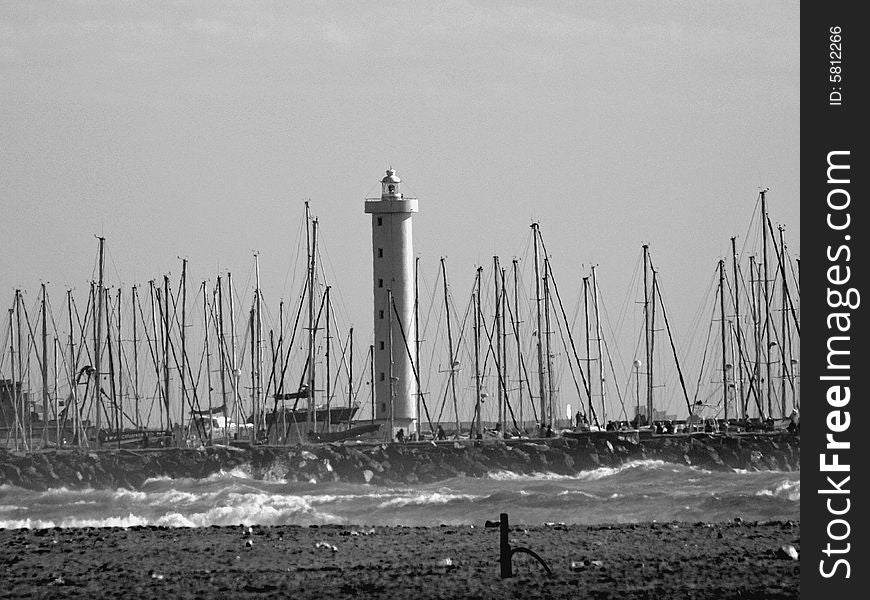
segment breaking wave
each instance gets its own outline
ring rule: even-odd
[[[800,501],[800,480],[795,480],[785,479],[771,489],[762,489],[756,492],[756,496],[768,496],[782,498],[795,502]]]
[[[483,497],[472,494],[456,494],[437,492],[432,492],[394,498],[378,504],[378,508],[401,507],[407,506],[444,505],[452,502],[467,501],[473,501]]]
[[[169,527],[197,527],[243,525],[287,525],[344,524],[429,526],[441,524],[481,524],[506,511],[515,524],[554,522],[594,524],[651,521],[720,521],[740,517],[745,520],[800,519],[800,474],[785,472],[716,472],[653,460],[639,460],[617,467],[604,467],[569,476],[552,473],[519,474],[503,470],[481,478],[458,477],[432,484],[385,487],[341,482],[321,483],[255,479],[242,467],[199,479],[150,478],[140,489],[53,489],[41,492],[0,485],[0,528],[14,528],[162,526]]]

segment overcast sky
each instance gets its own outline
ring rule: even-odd
[[[304,200],[310,198],[347,318],[365,339],[371,332],[370,217],[363,213],[363,198],[378,194],[377,182],[391,164],[421,203],[413,231],[423,268],[433,282],[440,256],[447,256],[455,293],[463,305],[476,266],[498,253],[506,263],[524,251],[531,220],[539,220],[562,291],[573,307],[587,265],[598,264],[604,300],[616,314],[622,304],[643,242],[649,243],[671,302],[674,328],[686,330],[733,235],[745,236],[760,186],[768,187],[772,220],[785,225],[792,255],[799,255],[799,7],[797,2],[373,2],[369,3],[216,1],[166,3],[105,1],[21,2],[1,0],[0,13],[0,295],[11,305],[14,288],[26,289],[34,302],[40,281],[48,281],[57,306],[68,286],[83,294],[93,272],[97,233],[108,238],[110,283],[126,285],[181,272],[178,257],[187,257],[196,283],[230,269],[243,283],[250,272],[252,251],[259,250],[264,294],[271,303],[293,295],[291,260],[297,252]]]

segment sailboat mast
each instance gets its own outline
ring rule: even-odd
[[[100,395],[100,357],[101,351],[100,342],[102,334],[103,279],[104,265],[104,246],[105,238],[98,236],[99,246],[99,256],[98,287],[95,296],[96,312],[94,326],[95,326],[94,343],[94,375],[95,379],[94,392],[96,416],[95,418],[96,428],[96,447],[100,448],[102,445],[101,426],[102,427],[100,406],[102,402]]]
[[[764,304],[765,308],[764,315],[764,330],[766,353],[766,386],[768,405],[768,417],[772,417],[772,392],[771,369],[771,358],[770,309],[770,299],[767,239],[767,222],[766,189],[760,192],[761,196],[761,206],[763,253],[762,259],[763,269],[763,274]]]
[[[240,393],[239,389],[240,383],[240,370],[237,365],[237,340],[235,324],[234,291],[232,281],[232,276],[229,271],[227,274],[227,282],[229,297],[230,325],[231,349],[231,362],[230,366],[231,370],[233,393],[233,408],[234,422],[238,424],[240,422],[238,413],[240,402]]]
[[[163,389],[159,386],[160,376],[160,363],[158,351],[159,346],[158,331],[156,325],[156,319],[155,296],[158,304],[160,302],[159,293],[159,289],[155,289],[154,280],[149,280],[149,291],[151,314],[151,319],[152,331],[155,337],[154,342],[155,348],[154,352],[155,356],[154,366],[155,370],[155,376],[158,382],[157,391],[159,395]],[[163,398],[158,398],[159,424],[162,427],[164,423],[163,419],[164,403]]]
[[[283,395],[285,357],[283,352],[284,344],[284,332],[285,328],[284,321],[284,301],[282,298],[279,305],[279,325],[278,348],[277,352],[278,356],[278,362],[277,366],[279,377],[275,383],[276,388],[278,393]]]
[[[133,284],[131,292],[131,307],[133,335],[132,339],[133,349],[133,390],[134,396],[135,426],[137,430],[141,428],[140,406],[139,403],[140,401],[138,389],[139,382],[138,367],[138,338],[136,314],[137,298],[137,286]]]
[[[549,260],[545,256],[544,261],[543,290],[544,294],[545,342],[546,346],[547,380],[547,394],[548,398],[547,407],[547,416],[546,421],[548,425],[552,425],[554,421],[554,403],[553,370],[552,361],[553,355],[551,345],[550,297],[549,283],[550,279]]]
[[[122,291],[119,286],[117,293],[117,323],[118,327],[117,336],[117,352],[118,386],[118,391],[117,395],[118,401],[118,422],[119,445],[120,443],[120,433],[123,428],[123,418],[124,414],[123,407],[123,373],[122,350]]]
[[[13,323],[14,317],[14,307],[8,309],[9,317],[9,342],[10,374],[11,388],[9,391],[12,399],[13,415],[14,419],[13,428],[15,434],[13,437],[15,451],[18,451],[18,440],[17,436],[18,418],[18,411],[17,384],[15,372]],[[17,293],[16,291],[15,300],[17,305]]]
[[[507,418],[509,401],[508,392],[508,378],[506,312],[507,312],[507,304],[505,280],[505,269],[500,266],[501,294],[501,338],[503,338],[501,345],[500,375],[501,379],[500,390],[503,386],[504,392],[501,428],[503,438],[506,434],[507,428]]]
[[[787,362],[789,338],[788,335],[787,304],[788,300],[788,290],[786,280],[786,275],[784,266],[785,256],[785,247],[783,237],[783,232],[784,228],[781,225],[778,227],[780,252],[779,263],[782,279],[781,292],[781,330],[782,334],[781,339],[780,349],[782,369],[781,386],[781,416],[786,417],[786,381],[788,377],[788,367]]]
[[[516,342],[518,383],[518,401],[519,423],[520,435],[522,436],[525,431],[524,425],[523,402],[523,386],[521,345],[519,333],[519,327],[520,321],[518,309],[518,261],[515,257],[512,262],[514,285],[514,321],[513,325]]]
[[[59,386],[58,359],[59,340],[55,335],[54,339],[53,352],[54,391],[54,407],[55,429],[55,439],[56,447],[59,448],[62,446],[60,414],[59,405]]]
[[[735,408],[735,415],[740,415],[744,420],[747,416],[746,411],[746,403],[743,384],[742,343],[742,330],[740,318],[740,302],[738,268],[738,256],[736,250],[736,237],[731,237],[732,270],[733,276],[734,298],[736,331],[737,353],[736,367],[737,369],[737,389],[739,397],[739,411]]]
[[[207,294],[207,283],[203,280],[202,287],[203,302],[204,338],[204,347],[206,367],[206,376],[209,426],[208,429],[209,443],[213,444],[213,428],[212,405],[212,398],[211,363],[210,359],[208,311]]]
[[[253,305],[249,311],[249,325],[250,339],[251,363],[251,394],[252,416],[253,427],[251,428],[250,437],[251,446],[256,443],[257,435],[256,402],[256,376],[257,362],[256,357],[257,349],[255,308]]]
[[[182,259],[182,273],[181,280],[182,304],[181,308],[182,314],[180,334],[181,354],[180,382],[181,388],[180,417],[181,426],[184,427],[185,421],[185,405],[187,402],[186,377],[187,365],[186,340],[186,330],[187,326],[186,319],[187,274],[187,258]]]
[[[763,417],[763,395],[760,384],[761,344],[759,316],[760,312],[760,302],[758,302],[758,293],[759,283],[756,277],[756,264],[755,255],[749,256],[750,266],[750,294],[752,302],[753,332],[755,351],[754,371],[752,379],[752,387],[754,388],[759,410],[759,417]]]
[[[644,284],[644,328],[645,350],[645,361],[647,368],[647,424],[651,426],[652,420],[652,415],[649,411],[652,401],[651,357],[650,342],[650,323],[649,304],[648,275],[649,267],[648,244],[642,245],[643,253],[643,266],[644,272],[643,276]]]
[[[108,288],[104,289],[106,308],[105,314],[108,362],[108,381],[110,390],[111,412],[107,412],[107,428],[110,433],[114,427],[117,435],[118,427],[118,405],[115,378],[114,357],[112,351],[111,318],[111,310],[110,293]]]
[[[727,375],[726,330],[724,306],[724,260],[720,259],[718,263],[719,279],[720,326],[721,338],[721,361],[723,388],[723,400],[724,416],[727,423],[728,418],[728,386]]]
[[[602,336],[599,307],[599,291],[596,274],[596,266],[591,266],[592,275],[593,297],[593,305],[596,324],[596,330],[598,361],[600,389],[601,393],[602,417],[602,423],[606,425],[607,419],[606,396],[606,389],[604,375],[603,357],[602,350]]]
[[[504,437],[504,410],[501,380],[502,339],[501,334],[501,311],[500,292],[498,283],[499,263],[497,256],[493,256],[493,290],[495,307],[494,324],[494,333],[496,340],[495,358],[494,363],[496,369],[497,405],[497,417],[499,425],[499,437]]]
[[[121,320],[122,298],[122,291],[119,286],[117,293],[117,337],[116,341],[117,353],[117,389],[115,406],[116,414],[116,430],[119,435],[123,426],[123,377],[122,354],[122,324]],[[120,445],[120,434],[118,440]]]
[[[351,425],[351,419],[353,412],[353,342],[354,328],[350,326],[349,333],[349,352],[348,375],[348,406],[347,429],[350,429]],[[417,439],[419,439],[419,411],[418,414],[418,424]]]
[[[262,388],[263,356],[262,343],[262,294],[260,284],[259,252],[254,252],[255,266],[255,282],[256,286],[255,295],[256,323],[255,321],[256,335],[256,378],[254,386],[254,401],[253,403],[254,431],[255,437],[261,428]]]
[[[590,385],[587,411],[590,421],[593,411],[591,377],[591,361],[589,317],[588,302],[588,297],[589,277],[582,277],[583,285],[584,307],[584,316],[586,344],[586,360],[587,368],[586,373],[589,374],[590,381]]]
[[[478,437],[482,436],[482,412],[480,376],[480,333],[481,319],[480,284],[482,267],[478,267],[475,280],[474,303],[474,346],[475,368],[475,432]]]
[[[24,381],[24,369],[22,363],[22,351],[23,345],[22,338],[21,309],[22,298],[20,290],[15,290],[15,297],[16,336],[17,340],[17,360],[18,384],[16,387],[16,404],[18,412],[18,423],[21,435],[21,443],[25,450],[30,450],[30,444],[27,433],[27,425],[29,412],[25,404],[25,399],[23,387]]]
[[[228,443],[229,427],[228,418],[231,412],[227,410],[226,393],[226,364],[225,355],[226,346],[223,311],[222,286],[221,278],[218,274],[217,279],[218,322],[218,344],[220,351],[220,370],[221,392],[221,399],[224,416],[224,441]]]
[[[455,427],[456,425],[455,437],[458,438],[460,434],[460,425],[456,393],[455,378],[456,362],[454,357],[452,333],[450,314],[450,308],[448,294],[446,266],[444,256],[440,258],[443,282],[443,291],[447,323],[449,364],[449,381],[451,388],[455,419]]]
[[[653,422],[655,415],[655,368],[656,356],[655,352],[656,346],[656,295],[658,283],[658,273],[650,261],[650,271],[652,274],[652,283],[650,295],[651,304],[649,325],[650,329],[649,348],[649,366],[648,364],[650,390],[649,399],[649,407],[650,423]],[[662,297],[659,297],[660,302]]]
[[[330,286],[326,286],[325,291],[326,327],[325,330],[326,341],[325,356],[326,386],[325,390],[326,398],[326,432],[331,431],[331,413],[330,409],[331,399],[331,332],[330,322],[331,318]]]
[[[172,428],[172,420],[170,412],[169,360],[170,333],[169,312],[169,279],[167,275],[164,275],[164,302],[165,308],[163,316],[163,339],[164,345],[163,366],[164,388],[164,400],[165,404],[168,430]]]
[[[72,303],[71,290],[67,290],[67,298],[69,334],[68,338],[70,359],[69,364],[70,396],[72,403],[72,410],[73,440],[79,441],[78,407],[76,378],[77,372],[73,332]],[[11,337],[11,327],[10,329],[10,339]],[[69,409],[67,406],[67,413]]]
[[[41,298],[42,359],[40,364],[41,368],[42,384],[43,420],[42,445],[44,448],[47,444],[47,428],[49,412],[48,411],[48,399],[47,344],[47,329],[46,306],[46,288],[45,283],[41,284],[42,300]]]
[[[311,233],[308,251],[309,262],[308,285],[308,323],[309,337],[308,352],[309,374],[308,399],[308,427],[316,432],[316,428],[315,371],[315,349],[316,337],[314,312],[316,268],[316,249],[317,219],[313,219],[311,223]],[[306,216],[310,207],[306,201]]]
[[[421,367],[420,361],[421,353],[421,343],[419,325],[419,266],[420,256],[415,257],[414,280],[414,298],[415,342],[415,353],[416,367],[418,380],[420,379]],[[422,386],[418,384],[417,389],[416,407],[415,411],[416,419],[416,440],[421,440],[421,412],[423,396]],[[351,339],[351,366],[352,364],[352,337]]]
[[[538,236],[538,223],[532,223],[533,235],[534,262],[535,276],[535,290],[537,331],[536,348],[537,353],[541,425],[542,431],[546,426],[545,422],[546,416],[547,399],[545,393],[544,374],[543,349],[541,340],[543,329],[541,310],[541,302],[539,252],[538,245],[539,241]]]

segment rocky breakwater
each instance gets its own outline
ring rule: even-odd
[[[546,472],[571,475],[601,467],[616,467],[633,460],[659,460],[713,470],[743,469],[799,471],[799,436],[789,434],[693,435],[656,436],[636,442],[614,433],[532,440],[496,440],[401,443],[368,443],[326,444],[306,446],[238,448],[219,446],[197,449],[175,449],[13,452],[0,450],[0,484],[39,490],[61,487],[74,488],[140,488],[148,478],[201,478],[238,469],[252,478],[310,482],[341,481],[379,485],[430,483],[459,476],[478,477],[501,471],[525,474]]]

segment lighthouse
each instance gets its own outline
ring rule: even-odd
[[[381,431],[387,439],[392,440],[400,428],[407,436],[417,425],[416,398],[418,388],[413,366],[417,363],[414,335],[415,328],[414,291],[414,260],[412,230],[412,215],[418,211],[417,198],[406,198],[402,192],[402,182],[391,167],[381,181],[381,197],[365,200],[365,214],[372,214],[372,225],[374,348],[374,419],[381,424]]]

